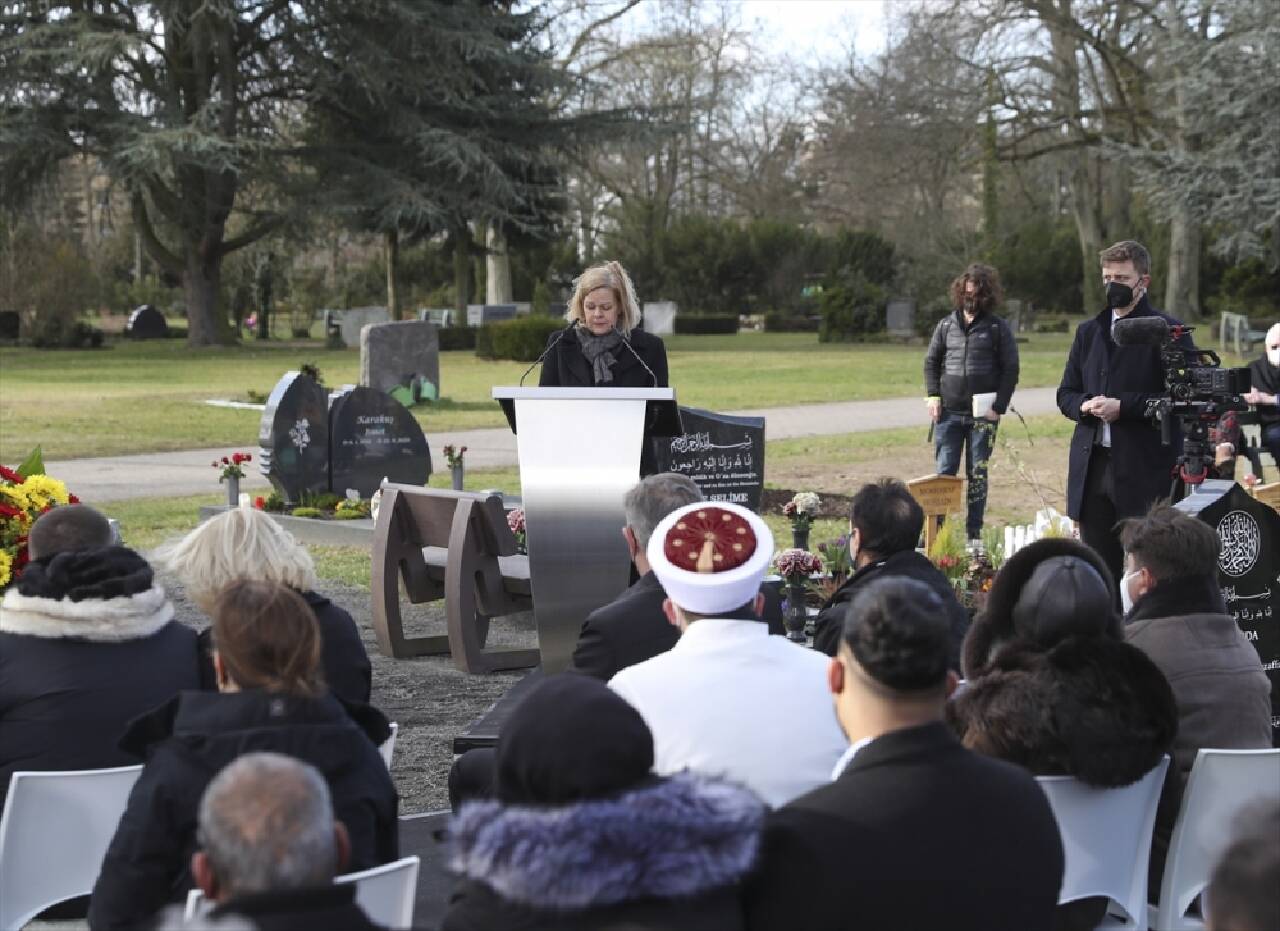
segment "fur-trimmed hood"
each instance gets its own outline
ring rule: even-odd
[[[684,772],[610,798],[552,807],[508,806],[496,801],[471,802],[462,807],[451,825],[451,869],[469,879],[484,883],[506,900],[538,909],[581,909],[649,898],[686,898],[738,883],[754,865],[766,808],[753,792],[732,782]]]
[[[174,610],[163,588],[154,584],[153,571],[145,559],[126,547],[113,546],[57,554],[31,563],[16,586],[6,592],[0,604],[0,632],[47,638],[80,638],[93,641],[115,642],[144,638],[156,632],[173,618]]]

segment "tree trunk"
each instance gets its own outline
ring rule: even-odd
[[[219,308],[220,259],[211,260],[203,258],[194,250],[188,255],[183,280],[187,308],[188,328],[188,345],[192,347],[202,347],[214,345],[229,345],[236,342]]]
[[[469,236],[465,227],[453,233],[454,241],[453,258],[455,293],[454,307],[459,325],[466,325],[466,312],[470,294],[471,274],[471,259],[469,245]]]
[[[393,229],[384,233],[386,252],[386,272],[387,306],[390,319],[398,321],[402,319],[402,312],[400,302],[398,286],[398,265],[399,251],[398,230]]]
[[[1097,206],[1098,200],[1087,164],[1088,156],[1084,151],[1068,153],[1067,176],[1071,211],[1076,225],[1082,260],[1082,310],[1087,313],[1096,302],[1090,298],[1099,294],[1100,280],[1098,255],[1102,248],[1103,231]]]
[[[1163,310],[1182,319],[1194,319],[1202,316],[1199,295],[1199,267],[1201,228],[1189,209],[1184,206],[1179,208],[1171,219],[1170,228],[1171,237],[1166,287]]]
[[[505,238],[495,222],[486,225],[486,304],[510,304],[513,300],[511,280],[510,259]]]

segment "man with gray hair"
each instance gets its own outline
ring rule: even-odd
[[[198,850],[192,857],[192,873],[198,887],[215,906],[211,917],[236,916],[249,919],[260,929],[379,929],[354,902],[355,885],[334,885],[332,880],[345,866],[351,849],[345,827],[334,819],[330,794],[324,779],[314,767],[282,754],[263,752],[243,755],[223,769],[207,787],[198,810]]]

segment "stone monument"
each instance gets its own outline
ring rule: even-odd
[[[387,393],[395,392],[412,403],[440,397],[439,340],[437,327],[430,322],[410,320],[366,325],[361,332],[360,346],[361,350],[360,385]]]
[[[329,488],[329,430],[328,393],[314,379],[297,371],[290,371],[283,376],[269,395],[260,425],[259,442],[259,469],[288,503],[298,503],[303,493],[326,492]]]
[[[676,302],[646,302],[643,306],[643,330],[652,335],[668,335],[674,333],[675,320],[678,310]]]
[[[0,310],[0,340],[11,341],[15,341],[19,339],[20,331],[20,316],[18,312],[13,310]]]
[[[385,477],[394,483],[424,485],[431,474],[431,460],[427,442],[418,423],[404,406],[382,391],[358,385],[335,394],[329,413],[330,456],[328,486],[341,496],[349,489],[356,489],[362,498],[370,498]]]
[[[899,299],[890,301],[887,306],[886,315],[886,328],[890,337],[908,339],[916,337],[915,322],[915,301]]]
[[[386,307],[378,306],[370,306],[348,309],[340,311],[339,325],[344,345],[349,348],[357,348],[360,344],[360,335],[362,329],[366,324],[387,322],[390,318]]]
[[[466,326],[476,327],[491,323],[514,319],[517,315],[517,305],[513,304],[487,305],[472,304],[467,306]]]
[[[709,501],[729,501],[758,512],[763,491],[765,444],[765,418],[731,416],[700,409],[680,407],[680,416],[685,433],[681,436],[652,438],[656,471],[680,473],[692,478]]]
[[[147,339],[166,338],[169,333],[167,323],[162,313],[150,304],[144,304],[136,308],[130,315],[126,324],[125,331],[130,338],[137,339]]]

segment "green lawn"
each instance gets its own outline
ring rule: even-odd
[[[325,350],[320,344],[267,346],[251,343],[231,348],[193,351],[179,341],[119,342],[99,351],[43,351],[21,348],[0,348],[0,461],[15,462],[38,443],[50,459],[246,444],[256,440],[259,413],[215,408],[200,403],[207,398],[245,399],[249,390],[267,393],[283,372],[309,361],[318,365],[327,384],[334,386],[357,381],[360,354],[355,350]],[[923,395],[920,346],[819,344],[814,334],[740,334],[732,336],[675,336],[667,338],[672,382],[683,404],[723,411],[755,407]],[[479,360],[471,352],[447,352],[441,356],[442,402],[415,410],[428,432],[501,425],[505,422],[490,395],[492,386],[514,384],[527,365]],[[1068,335],[1035,335],[1021,347],[1023,387],[1056,384],[1070,340]]]

